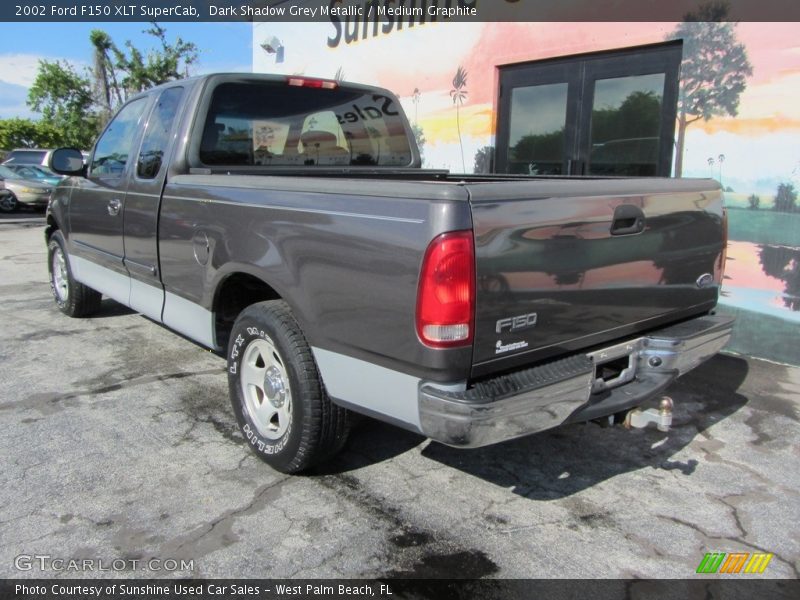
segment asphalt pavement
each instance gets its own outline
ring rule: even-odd
[[[104,300],[101,312],[92,318],[71,320],[55,309],[49,288],[41,217],[34,214],[27,223],[0,219],[0,451],[0,577],[96,576],[187,577],[459,577],[692,578],[706,552],[773,553],[765,573],[746,577],[797,578],[800,565],[800,428],[800,369],[723,354],[676,382],[668,391],[675,403],[675,423],[670,433],[580,423],[484,449],[455,450],[367,418],[360,423],[342,455],[310,476],[286,476],[275,472],[251,454],[238,431],[228,399],[223,359],[111,300]],[[54,560],[93,560],[92,569],[72,571]]]

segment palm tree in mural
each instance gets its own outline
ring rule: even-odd
[[[419,88],[415,87],[412,93],[412,101],[415,106],[415,119],[414,124],[418,126],[418,107],[420,99],[421,94]]]
[[[450,92],[451,97],[456,108],[457,114],[457,128],[461,152],[462,166],[463,172],[466,172],[464,157],[463,146],[460,128],[460,107],[464,102],[468,93],[466,89],[467,79],[467,73],[462,66],[459,66],[452,82],[453,88]]]

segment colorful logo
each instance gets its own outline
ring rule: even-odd
[[[738,574],[742,573],[749,574],[759,574],[764,572],[773,556],[773,553],[718,553],[706,553],[697,568],[696,573],[707,574]]]

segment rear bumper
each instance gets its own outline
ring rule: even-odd
[[[704,316],[658,330],[645,336],[588,353],[577,355],[486,381],[464,391],[455,391],[424,382],[419,389],[420,426],[426,436],[449,445],[461,447],[480,447],[552,428],[565,423],[583,421],[608,415],[637,406],[663,391],[674,379],[697,366],[721,350],[730,338],[734,318],[719,316]],[[613,360],[625,362],[629,365],[614,379],[605,381],[595,376],[596,365]]]

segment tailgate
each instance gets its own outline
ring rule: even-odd
[[[714,180],[646,179],[511,180],[468,185],[476,241],[477,287],[473,377],[479,377],[561,354],[586,348],[709,310],[716,304],[720,280],[724,233],[722,195]]]

